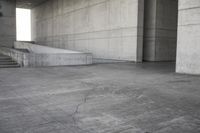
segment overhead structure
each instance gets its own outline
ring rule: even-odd
[[[30,9],[46,1],[47,0],[18,0],[16,1],[17,3],[17,8],[23,8]]]

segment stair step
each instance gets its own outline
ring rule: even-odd
[[[0,59],[0,62],[13,62],[13,60],[11,59],[3,59],[5,60]]]
[[[1,57],[0,55],[0,59],[12,59],[9,57]]]
[[[3,55],[1,54],[0,56],[6,56],[8,55]]]
[[[0,56],[8,56],[6,55],[0,54]]]
[[[0,56],[0,58],[10,58],[12,57],[6,56]]]
[[[16,62],[12,60],[0,60],[0,62],[9,62],[7,63],[12,62]]]
[[[0,60],[0,62],[16,62],[14,61],[10,59],[11,60]]]
[[[16,68],[21,66],[17,63],[18,62],[13,61],[11,57],[4,55],[0,54],[0,68]]]
[[[21,66],[17,64],[15,65],[0,65],[0,68],[17,68]]]
[[[18,63],[14,62],[0,62],[0,65],[18,65]]]
[[[1,57],[0,55],[0,59],[13,59],[9,57]]]

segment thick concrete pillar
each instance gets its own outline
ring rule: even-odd
[[[14,0],[0,0],[0,46],[11,47],[14,45],[14,41],[16,40],[16,1]]]
[[[139,62],[142,61],[143,32],[143,12],[144,0],[50,0],[36,7],[32,11],[32,18],[33,40],[40,44],[49,46],[81,51],[86,52],[92,52],[95,58],[106,59],[122,60],[135,61]]]
[[[146,61],[174,61],[176,58],[176,51],[177,31],[177,24],[178,4],[178,0],[146,0],[145,3],[144,27],[144,48],[143,52],[145,62]]]
[[[200,74],[200,0],[179,0],[179,9],[178,28],[178,38],[177,57],[177,67],[176,71],[179,73],[198,74]]]

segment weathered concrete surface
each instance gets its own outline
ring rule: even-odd
[[[64,67],[46,68],[4,69],[0,69],[0,132],[3,133],[200,133],[200,82],[200,77],[184,75],[179,75],[174,73],[174,65],[166,63],[153,64],[145,63],[143,64],[113,64],[95,65],[88,67]]]
[[[47,0],[16,0],[17,9],[18,8],[25,8],[30,9],[44,2],[45,1]]]
[[[93,62],[93,58],[91,53],[85,53],[67,50],[52,48],[29,43],[21,42],[15,42],[15,46],[13,46],[17,49],[8,48],[4,47],[0,47],[0,53],[12,57],[12,59],[19,63],[21,66],[26,67],[38,67],[57,66],[62,66],[81,65],[91,65]],[[24,48],[24,52],[23,50]]]
[[[177,35],[177,24],[178,4],[178,0],[146,0],[145,3],[144,27],[144,48],[143,53],[144,57],[143,57],[145,61],[174,61],[176,58]]]
[[[0,46],[12,47],[14,43],[14,42],[16,39],[16,1],[14,0],[0,0]]]
[[[11,58],[11,57],[3,55],[0,53],[0,68],[13,68],[20,67],[20,65]]]
[[[122,60],[138,61],[142,61],[143,30],[143,12],[144,0],[50,0],[32,9],[32,29],[33,41],[36,41],[36,43],[60,48],[64,48],[74,50],[93,53],[95,58]]]
[[[198,0],[180,0],[179,3],[179,14],[178,33],[178,39],[177,68],[177,72],[182,73],[196,74],[200,74],[200,48],[199,41],[200,43],[200,1]]]
[[[81,52],[75,51],[63,49],[56,48],[45,46],[40,45],[32,43],[24,42],[16,41],[18,42],[14,42],[14,48],[17,49],[25,49],[29,51],[31,53],[45,54],[43,53],[48,54],[46,53],[50,54],[51,52],[51,54],[66,53],[77,53],[75,54],[79,53],[83,53]]]

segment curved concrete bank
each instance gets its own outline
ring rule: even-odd
[[[15,49],[8,48],[2,47],[0,49],[0,53],[7,55],[11,57],[21,65],[21,66],[26,67],[32,67],[51,66],[60,66],[79,65],[87,65],[92,64],[92,54],[88,53],[84,53],[73,51],[66,50],[54,48],[47,47],[29,43],[21,42],[15,42]],[[29,51],[30,52],[24,52],[16,49],[25,49]]]

